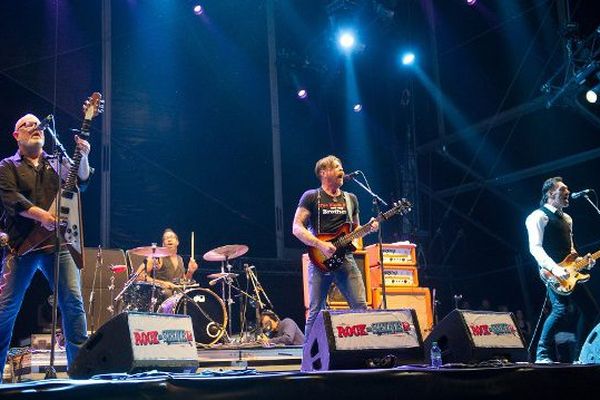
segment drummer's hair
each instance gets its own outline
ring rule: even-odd
[[[177,239],[178,240],[179,240],[178,236],[174,231],[174,230],[170,228],[166,228],[163,232],[162,236],[163,238],[166,233],[173,233]]]
[[[262,318],[265,316],[267,316],[276,321],[280,321],[280,319],[276,313],[271,310],[265,309],[266,310],[262,310],[260,314],[261,320],[262,322]]]

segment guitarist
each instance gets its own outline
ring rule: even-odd
[[[542,188],[542,198],[540,202],[541,207],[532,212],[526,219],[526,226],[528,233],[530,252],[536,260],[540,268],[545,269],[558,278],[566,278],[570,275],[566,268],[558,264],[566,257],[576,252],[573,241],[572,227],[573,223],[571,217],[562,210],[569,205],[570,191],[560,176],[546,179]],[[588,288],[584,285],[578,285],[570,296],[559,295],[547,287],[547,295],[551,305],[551,311],[544,323],[538,343],[536,355],[536,363],[553,363],[554,336],[566,321],[568,304],[571,299],[579,312],[579,321],[576,334],[577,338],[576,353],[577,357],[584,341],[593,327],[598,315],[598,307]],[[590,268],[595,264],[590,255],[584,256],[589,259]]]
[[[5,364],[16,317],[20,308],[26,291],[37,269],[42,271],[49,283],[53,288],[54,264],[53,245],[43,250],[33,251],[21,257],[16,256],[16,250],[36,224],[40,224],[49,231],[54,230],[56,219],[52,210],[48,211],[59,189],[57,174],[49,157],[43,150],[45,138],[43,129],[39,129],[40,120],[32,114],[27,114],[16,122],[13,135],[18,145],[16,154],[0,161],[0,198],[4,210],[2,224],[9,237],[9,245],[4,247],[0,280],[0,366]],[[80,287],[80,272],[68,250],[64,248],[60,253],[58,295],[58,303],[62,316],[62,326],[66,341],[67,358],[70,365],[73,361],[79,348],[87,338],[86,319]],[[88,161],[90,146],[88,142],[76,136],[76,145],[82,155],[78,176],[81,181],[87,181],[90,175],[90,167]]]
[[[306,191],[302,196],[294,216],[293,227],[293,234],[301,241],[308,246],[315,247],[322,251],[325,256],[330,257],[336,251],[336,247],[328,241],[320,240],[317,236],[321,234],[329,234],[337,232],[344,224],[350,224],[354,227],[359,227],[359,205],[356,195],[341,190],[344,180],[344,171],[340,159],[331,155],[317,161],[315,168],[315,173],[321,184],[320,188]],[[367,309],[365,290],[361,273],[351,253],[347,253],[341,267],[331,272],[324,272],[311,262],[309,266],[308,276],[309,294],[309,310],[305,328],[305,336],[308,337],[315,319],[319,311],[325,308],[327,292],[334,281],[352,309]],[[372,219],[369,223],[372,231],[378,230],[378,223]]]

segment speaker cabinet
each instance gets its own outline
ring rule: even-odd
[[[435,326],[435,327],[424,343],[425,354],[429,354],[433,342],[437,342],[442,352],[442,359],[444,363],[473,363],[495,359],[505,359],[512,362],[524,362],[528,360],[528,355],[523,337],[512,313],[502,312],[474,311],[464,310],[454,310]]]
[[[117,315],[102,326],[83,344],[69,371],[71,377],[77,379],[86,379],[94,375],[108,373],[135,373],[154,369],[173,372],[195,372],[198,367],[198,359],[191,319],[188,315],[173,315],[131,312],[126,312]]]
[[[582,347],[579,358],[579,362],[580,361],[585,364],[600,364],[600,324],[598,324],[590,333]]]
[[[367,305],[372,306],[371,280],[368,257],[367,252],[363,251],[357,251],[353,253],[357,265],[361,273],[365,287]],[[330,288],[327,297],[327,305],[334,308],[347,308],[348,304],[341,292],[334,283]],[[305,308],[308,309],[309,305],[308,276],[310,259],[309,259],[308,254],[303,254],[302,258],[303,270],[303,278],[304,300]]]
[[[415,310],[421,331],[422,338],[426,338],[432,330],[433,322],[433,315],[431,293],[429,288],[415,287],[404,287],[386,288],[386,300],[388,309],[394,309],[407,308]],[[377,288],[373,290],[373,308],[376,309],[383,307],[382,288]]]
[[[97,267],[97,262],[98,248],[86,247],[84,250],[84,255],[85,265],[81,272],[82,292],[87,319],[87,327],[89,331],[96,329],[110,319],[113,315],[110,310],[112,305],[112,300],[119,292],[123,288],[128,276],[127,271],[113,274],[109,267],[113,265],[126,265],[126,260],[124,252],[119,249],[102,249],[102,263]],[[94,307],[90,309],[89,303],[91,290],[94,289]],[[109,289],[111,282],[114,286],[114,291],[112,296]],[[96,275],[94,282],[94,274]]]
[[[397,361],[412,362],[422,362],[423,355],[421,338],[418,323],[414,310],[342,310],[334,311],[324,310],[319,313],[304,345],[303,350],[302,371],[321,371],[345,369],[361,369],[370,367],[385,357],[391,355],[395,356]]]

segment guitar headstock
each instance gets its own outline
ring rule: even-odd
[[[393,203],[393,207],[388,211],[393,211],[393,214],[399,214],[403,215],[406,214],[412,210],[412,206],[411,202],[404,198],[400,199],[400,200]]]
[[[99,92],[95,92],[84,102],[83,107],[84,119],[88,121],[95,117],[104,111],[104,100],[102,100],[102,96]]]

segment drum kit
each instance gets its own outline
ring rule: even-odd
[[[232,272],[233,266],[228,262],[245,254],[250,250],[247,245],[226,245],[210,250],[203,255],[204,260],[210,262],[220,262],[220,272],[207,275],[210,286],[220,284],[220,296],[209,289],[200,287],[196,282],[183,279],[168,286],[170,295],[165,295],[165,291],[154,281],[159,258],[177,255],[172,248],[158,247],[154,242],[151,246],[138,247],[130,250],[128,253],[154,260],[152,278],[148,281],[139,281],[138,277],[141,271],[132,274],[118,294],[112,297],[121,311],[156,312],[161,313],[190,315],[192,322],[196,343],[203,346],[209,346],[221,341],[228,343],[232,342],[232,307],[234,296],[245,296],[256,307],[256,327],[260,326],[259,311],[266,307],[272,308],[272,304],[259,282],[253,266],[244,265],[248,284],[252,286],[252,293],[241,289],[237,283],[238,274]],[[123,273],[128,270],[126,265],[112,265],[108,267],[113,274]],[[245,316],[241,322],[241,341],[244,336]],[[108,309],[114,314],[115,306]]]

